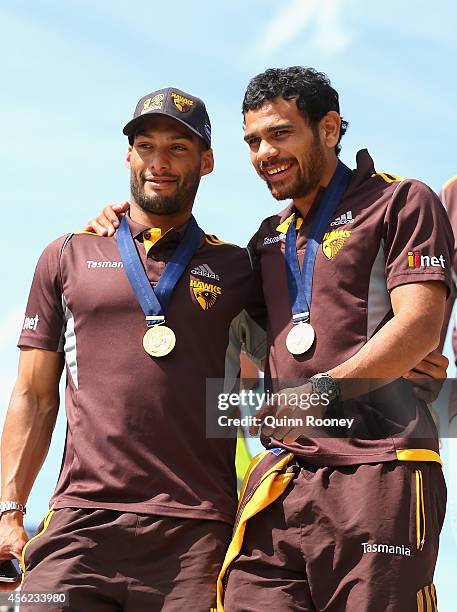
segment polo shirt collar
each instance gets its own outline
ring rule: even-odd
[[[129,225],[133,238],[139,240],[143,240],[143,234],[151,229],[151,226],[147,226],[139,223],[133,220],[130,215],[129,210],[126,214],[127,221]],[[160,238],[158,242],[179,242],[181,239],[187,226],[187,223],[177,228],[172,228],[166,231]]]
[[[147,253],[151,252],[152,253],[165,249],[166,252],[173,252],[181,240],[187,227],[188,222],[177,228],[172,228],[167,231],[156,241],[148,247],[145,246]],[[151,226],[146,226],[131,219],[129,211],[127,211],[126,216],[133,238],[137,241],[143,243],[144,241],[144,233],[151,230]],[[201,237],[199,248],[200,248],[206,243],[206,236],[203,230],[200,227]]]

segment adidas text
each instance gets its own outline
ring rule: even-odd
[[[348,211],[347,213],[344,213],[337,217],[330,225],[331,226],[338,226],[347,224],[355,222],[354,221],[354,219],[352,215],[352,211]]]
[[[207,264],[203,264],[198,266],[197,266],[191,270],[191,274],[196,275],[202,276],[208,278],[218,280],[220,280],[220,276],[215,273],[212,270]]]

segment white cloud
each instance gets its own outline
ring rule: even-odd
[[[266,26],[258,44],[258,51],[262,53],[271,54],[290,42],[308,26],[312,20],[315,12],[318,7],[318,0],[292,0],[286,7],[280,10]]]
[[[291,0],[287,6],[279,11],[266,26],[257,44],[256,52],[270,55],[293,41],[308,29],[310,38],[310,42],[323,51],[330,54],[340,51],[350,43],[351,39],[350,31],[345,30],[341,21],[341,10],[344,0]]]
[[[19,336],[24,316],[24,309],[21,307],[15,307],[6,313],[0,321],[0,350],[10,347],[15,344]]]
[[[343,4],[343,0],[320,0],[318,12],[316,16],[317,26],[315,31],[314,42],[319,49],[330,54],[341,51],[350,44],[352,36],[349,30],[342,25],[341,18],[341,9]]]

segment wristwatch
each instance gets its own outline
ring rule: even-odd
[[[23,513],[24,514],[26,514],[26,508],[25,504],[23,504],[13,501],[1,501],[0,504],[0,517],[5,513],[9,511],[19,511]]]
[[[338,384],[330,375],[326,374],[317,374],[308,379],[311,384],[313,393],[316,393],[321,396],[326,395],[330,403],[339,400],[341,396],[340,388]]]

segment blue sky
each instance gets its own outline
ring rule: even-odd
[[[122,163],[127,141],[120,131],[141,96],[159,87],[174,86],[204,98],[212,120],[216,170],[202,180],[196,210],[200,226],[230,242],[246,243],[262,218],[278,208],[249,165],[246,145],[242,141],[241,99],[249,78],[270,66],[309,65],[328,73],[340,95],[342,114],[351,124],[343,141],[342,160],[352,167],[357,149],[368,147],[379,171],[420,178],[438,190],[443,182],[457,173],[454,138],[457,133],[456,4],[448,0],[437,3],[401,0],[367,4],[361,0],[247,0],[155,3],[77,0],[16,2],[0,2],[2,95],[0,103],[2,130],[0,150],[5,231],[0,246],[5,293],[0,303],[0,401],[4,413],[15,375],[17,358],[16,341],[34,264],[44,246],[56,236],[79,228],[105,204],[128,197],[128,174]],[[30,501],[30,521],[35,523],[43,513],[59,467],[64,425],[60,420],[50,454]],[[448,519],[444,534],[438,577],[442,610],[454,579],[450,567],[456,567],[457,548]]]

